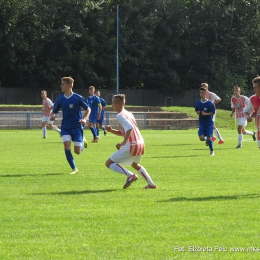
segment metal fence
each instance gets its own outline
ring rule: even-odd
[[[42,112],[0,112],[0,129],[30,129],[41,128],[41,124]],[[116,119],[116,113],[114,112],[105,112],[104,119],[104,125],[110,125],[115,128],[118,128],[118,123]],[[136,119],[139,129],[146,129],[146,113],[144,112],[135,112],[133,113]],[[61,126],[62,114],[61,112],[57,114],[56,115],[56,119],[54,124],[58,126]]]

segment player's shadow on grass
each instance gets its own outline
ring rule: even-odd
[[[149,156],[151,157],[147,156],[145,157],[148,158],[158,158],[162,160],[162,159],[175,158],[180,158],[195,157],[201,157],[201,155],[185,155],[177,156],[179,155],[175,156],[162,156],[164,157],[158,156]]]
[[[157,201],[158,202],[173,202],[190,201],[195,201],[200,202],[198,201],[203,201],[224,200],[222,201],[229,200],[235,200],[246,199],[259,198],[260,196],[260,194],[246,194],[242,195],[238,195],[222,196],[218,196],[200,197],[191,198],[183,197],[175,198],[171,198],[167,200]]]
[[[10,174],[0,175],[0,179],[2,176],[2,178],[6,177],[4,178],[15,177],[27,177],[29,176],[33,177],[40,176],[45,176],[60,175],[64,175],[64,173],[48,173],[46,174]]]
[[[105,193],[109,192],[118,191],[115,189],[107,189],[105,190],[90,190],[74,191],[57,192],[45,193],[33,193],[28,195],[75,195],[90,194],[101,193]]]
[[[183,143],[181,144],[157,144],[159,145],[155,144],[149,146],[182,146],[187,145],[185,146],[191,145],[193,144],[187,143]]]

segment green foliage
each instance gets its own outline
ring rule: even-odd
[[[259,41],[260,27],[259,0],[222,1],[167,0],[161,1],[153,0],[105,1],[101,0],[97,1],[89,0],[78,1],[72,0],[26,0],[22,1],[12,0],[7,0],[0,3],[0,49],[1,53],[0,62],[0,86],[5,87],[14,87],[21,86],[40,87],[49,86],[55,89],[59,87],[60,78],[64,76],[71,76],[75,78],[75,87],[79,88],[92,85],[114,89],[116,81],[116,8],[119,4],[119,51],[120,73],[120,88],[133,88],[160,89],[164,93],[172,95],[177,94],[185,89],[197,88],[201,82],[208,82],[217,92],[223,94],[223,106],[227,108],[228,101],[225,100],[229,88],[237,84],[250,90],[251,81],[259,72]]]
[[[198,140],[197,130],[173,131],[156,131],[146,130],[142,131],[146,144],[146,153],[142,159],[142,163],[158,186],[158,190],[144,190],[145,181],[139,175],[139,180],[126,190],[122,189],[126,177],[106,168],[104,164],[106,160],[115,150],[115,145],[122,138],[108,134],[97,143],[90,143],[88,148],[79,156],[74,155],[80,174],[73,176],[69,176],[70,169],[66,160],[60,138],[56,132],[48,130],[48,139],[41,139],[41,130],[8,131],[1,130],[2,139],[0,148],[1,160],[0,177],[1,181],[0,196],[1,218],[0,249],[0,258],[5,260],[50,259],[98,259],[102,260],[127,259],[147,260],[168,259],[221,259],[226,260],[259,259],[259,253],[247,250],[251,247],[259,248],[259,224],[258,203],[260,194],[259,173],[248,166],[258,161],[258,147],[249,136],[244,137],[243,149],[237,150],[233,149],[237,144],[237,131],[223,129],[222,134],[226,142],[222,145],[215,145],[215,156],[211,158],[205,143]],[[213,252],[191,252],[193,246],[211,248]],[[245,252],[231,252],[232,248],[244,248]],[[90,131],[85,129],[85,135],[90,138]],[[237,163],[241,157],[246,163]],[[179,251],[177,247],[184,247],[184,252]],[[218,247],[228,250],[222,252]]]

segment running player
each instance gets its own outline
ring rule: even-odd
[[[90,86],[89,89],[89,96],[87,100],[89,105],[91,109],[91,113],[90,113],[88,126],[91,131],[93,135],[93,139],[92,142],[98,142],[97,125],[97,121],[100,120],[101,117],[102,107],[99,97],[94,94],[95,90],[95,88],[94,86]]]
[[[211,101],[216,105],[221,102],[221,100],[219,96],[218,96],[213,92],[208,91],[208,85],[207,83],[203,83],[202,82],[201,87],[205,88],[207,92],[206,93],[206,98]],[[224,142],[223,138],[222,138],[220,133],[218,129],[217,130],[215,122],[216,120],[216,112],[215,110],[215,115],[213,117],[214,124],[213,129],[214,132],[217,136],[219,140],[218,144],[223,144]],[[216,139],[216,138],[213,134],[212,141],[215,141]]]
[[[53,125],[53,121],[50,120],[50,114],[52,110],[53,106],[53,102],[47,97],[47,91],[43,90],[41,91],[42,103],[43,107],[42,109],[43,113],[42,122],[42,130],[43,138],[47,138],[47,132],[46,125],[48,125],[49,129],[52,129],[58,132],[60,136],[61,130],[55,125]]]
[[[82,96],[77,94],[72,91],[73,87],[74,81],[71,77],[63,77],[61,80],[61,90],[64,94],[59,96],[55,102],[51,116],[51,120],[55,120],[55,114],[59,112],[60,109],[62,109],[62,116],[63,116],[61,128],[62,140],[64,145],[65,155],[68,162],[72,169],[72,172],[69,174],[76,174],[79,172],[74,161],[73,156],[71,152],[71,141],[75,142],[74,143],[74,153],[79,154],[83,151],[84,145],[83,129],[85,125],[90,113],[90,109],[86,100]],[[86,109],[84,114],[82,118],[81,108]]]
[[[147,181],[148,185],[143,188],[148,189],[156,189],[157,187],[152,180],[150,176],[144,167],[140,165],[141,158],[144,153],[145,146],[143,138],[137,126],[136,121],[132,113],[124,109],[125,101],[125,95],[119,94],[113,96],[112,101],[112,106],[114,111],[118,113],[116,117],[119,123],[120,130],[114,129],[110,126],[106,126],[107,131],[124,138],[123,142],[116,144],[117,151],[113,154],[110,157],[106,162],[106,166],[112,170],[121,174],[125,174],[127,176],[127,180],[123,188],[125,189],[129,187],[132,183],[138,179],[137,175],[124,168],[121,164],[131,165],[138,173],[142,175],[145,180]]]
[[[253,120],[251,115],[254,111],[255,121],[255,122],[257,129],[257,139],[258,147],[260,148],[260,106],[260,76],[257,77],[252,80],[253,86],[253,90],[255,93],[255,95],[252,95],[249,99],[248,104],[244,109],[244,115],[248,122],[250,122]]]
[[[236,120],[237,120],[238,140],[238,147],[237,145],[236,149],[242,148],[242,145],[243,135],[251,135],[254,141],[256,140],[255,133],[256,132],[253,132],[245,130],[245,126],[247,126],[247,121],[245,117],[244,116],[243,110],[244,108],[248,103],[248,97],[241,95],[241,91],[240,87],[236,86],[234,88],[234,96],[232,96],[231,100],[231,104],[232,112],[230,115],[231,118],[235,112]]]
[[[196,102],[195,109],[196,112],[199,117],[199,129],[198,133],[200,141],[206,141],[206,142],[210,149],[210,156],[214,156],[214,145],[212,140],[213,132],[213,126],[214,124],[213,117],[215,113],[215,107],[214,103],[206,98],[206,88],[201,87],[199,90],[200,92],[200,97],[201,99]]]
[[[101,115],[100,120],[97,120],[97,125],[96,130],[97,128],[97,135],[99,139],[99,129],[102,129],[104,133],[105,137],[107,133],[104,124],[103,126],[104,122],[104,109],[106,106],[107,105],[104,99],[100,97],[100,92],[101,91],[97,90],[95,91],[95,95],[99,97],[102,107]]]

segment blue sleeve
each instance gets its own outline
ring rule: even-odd
[[[213,102],[211,102],[212,104],[212,112],[214,116],[215,113],[215,106]]]
[[[89,108],[88,101],[86,99],[79,95],[77,96],[79,104],[79,105],[86,110],[87,110],[88,106]]]
[[[106,107],[107,104],[106,103],[104,99],[100,98],[102,107]]]
[[[53,113],[57,114],[59,111],[61,107],[60,102],[61,97],[57,97],[59,98],[55,101],[53,108]]]

